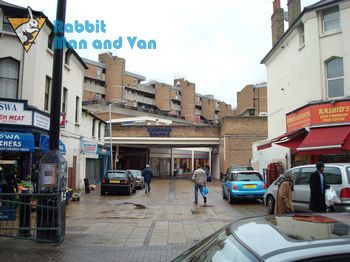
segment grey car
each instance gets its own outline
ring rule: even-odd
[[[208,261],[216,262],[235,261],[243,262],[248,261],[267,261],[271,262],[278,261],[350,261],[350,214],[336,213],[318,214],[306,213],[304,214],[299,214],[275,216],[253,217],[239,220],[223,228],[194,246],[173,260],[174,262],[193,261],[203,262]]]
[[[325,170],[324,172],[326,183],[332,187],[337,193],[341,200],[341,203],[334,206],[336,212],[350,212],[350,163],[336,163],[334,164],[325,164]],[[293,203],[295,211],[309,211],[310,190],[309,183],[310,175],[316,170],[315,165],[304,165],[289,169],[287,172],[291,174],[294,182]],[[264,202],[267,208],[269,214],[273,214],[277,191],[281,180],[281,178],[279,178],[269,186],[264,195]]]

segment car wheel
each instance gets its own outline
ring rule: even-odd
[[[227,197],[225,193],[224,188],[222,188],[222,195],[223,199],[227,199]]]
[[[234,200],[230,192],[228,195],[228,202],[231,204],[235,203],[234,202]]]
[[[273,197],[274,196],[269,195],[266,200],[266,204],[267,210],[269,214],[274,214],[274,211],[275,201]]]
[[[101,195],[105,195],[105,190],[101,190]]]

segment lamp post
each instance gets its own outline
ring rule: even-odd
[[[109,132],[110,148],[110,166],[112,170],[113,168],[113,158],[112,141],[112,124],[111,119],[112,121],[111,111],[111,107],[115,104],[123,103],[127,103],[127,101],[123,100],[118,100],[114,102],[113,102],[108,105],[109,117]]]

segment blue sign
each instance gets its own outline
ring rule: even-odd
[[[172,128],[156,127],[152,127],[147,129],[149,133],[150,137],[170,137],[171,129]]]
[[[48,151],[49,147],[49,136],[41,134],[40,139],[40,150],[44,153],[46,153]],[[59,151],[62,155],[66,155],[66,147],[64,143],[60,140],[59,141]]]
[[[0,132],[0,151],[4,151],[25,152],[34,152],[35,148],[34,138],[33,134],[29,133],[22,133],[4,132]]]

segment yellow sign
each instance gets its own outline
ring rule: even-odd
[[[15,17],[7,17],[8,20],[16,34],[26,52],[28,52],[32,45],[35,44],[35,39],[36,39],[46,20],[46,18],[44,17],[34,18],[31,7],[28,7],[28,17],[26,18],[21,17],[21,18]]]

